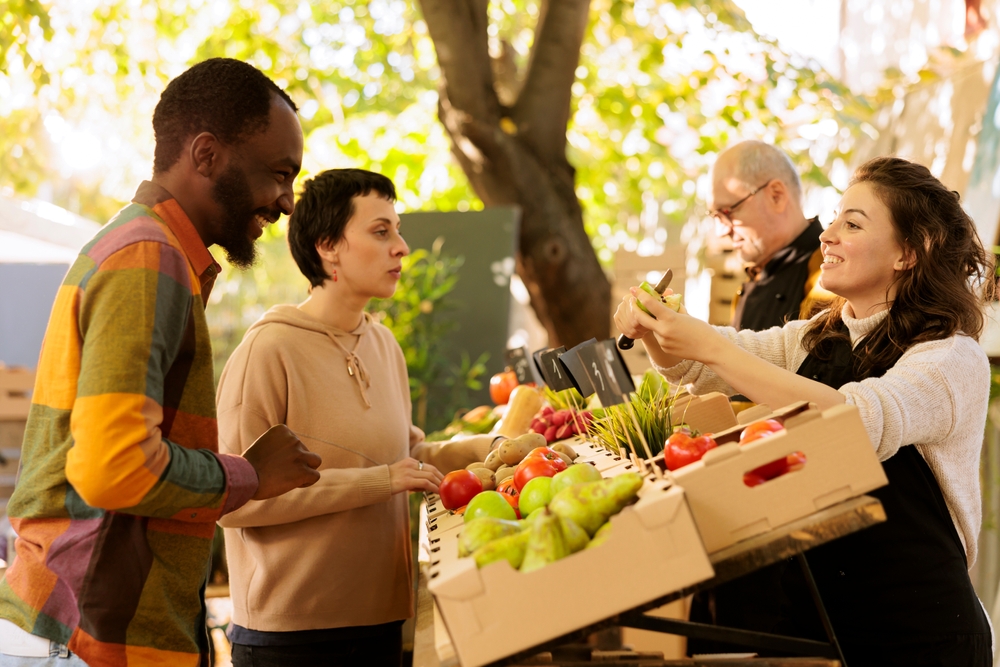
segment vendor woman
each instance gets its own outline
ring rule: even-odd
[[[384,175],[357,169],[331,169],[308,180],[289,220],[289,242],[294,260],[313,287],[303,304],[275,306],[251,327],[221,374],[218,391],[220,450],[239,455],[274,424],[286,424],[323,459],[320,482],[267,501],[252,501],[223,518],[233,606],[232,640],[234,667],[269,667],[273,665],[335,665],[339,667],[400,667],[402,646],[401,621],[413,615],[413,574],[407,491],[437,491],[443,473],[485,459],[495,436],[474,436],[444,444],[426,444],[423,432],[412,424],[410,390],[404,353],[390,331],[365,311],[372,299],[393,296],[409,249],[401,233],[394,186]]]
[[[981,521],[980,458],[990,384],[990,366],[977,340],[984,328],[983,302],[994,295],[993,267],[957,194],[947,189],[924,167],[899,158],[885,157],[866,162],[855,174],[835,220],[821,235],[823,257],[821,286],[839,297],[830,308],[811,318],[756,333],[714,326],[668,309],[635,287],[619,306],[614,319],[621,332],[643,342],[656,367],[671,382],[693,385],[693,392],[741,393],[755,402],[778,407],[806,399],[825,409],[844,402],[856,406],[890,483],[873,493],[884,505],[888,521],[809,551],[807,557],[846,659],[851,666],[872,665],[987,667],[992,665],[992,627],[967,575],[975,560]],[[637,298],[657,319],[638,309]]]

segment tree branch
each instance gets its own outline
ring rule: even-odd
[[[536,37],[524,83],[512,115],[519,133],[544,163],[553,164],[565,160],[566,131],[570,115],[571,90],[588,21],[590,0],[548,0],[543,7],[536,30]]]
[[[488,0],[418,0],[434,44],[450,102],[453,107],[479,120],[499,120],[500,106],[493,84],[487,32],[488,23],[487,10]]]

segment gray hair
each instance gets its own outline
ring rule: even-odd
[[[795,201],[801,205],[802,193],[801,181],[798,172],[786,153],[768,143],[755,140],[747,140],[732,147],[736,152],[736,163],[735,176],[751,190],[761,187],[770,180],[777,179],[782,181],[789,189]]]

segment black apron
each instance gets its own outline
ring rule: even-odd
[[[964,667],[992,666],[990,626],[968,575],[965,551],[935,476],[915,445],[905,446],[882,464],[890,484],[869,493],[881,501],[888,520],[805,553],[848,665],[954,665]],[[836,341],[830,362],[808,356],[796,373],[835,388],[860,379],[853,370],[854,354],[847,339]]]
[[[869,493],[881,501],[888,520],[806,552],[806,557],[849,667],[921,666],[992,667],[991,636],[987,619],[969,578],[965,552],[936,479],[915,445],[904,446],[882,465],[890,484]],[[718,611],[711,620],[717,624],[827,641],[798,564],[791,558],[721,587]],[[860,379],[854,375],[851,345],[846,339],[835,342],[829,362],[809,355],[796,373],[836,388]],[[689,652],[733,650],[729,645],[689,641]]]

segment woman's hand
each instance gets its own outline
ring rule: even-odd
[[[643,337],[648,350],[651,343],[655,343],[666,359],[657,361],[661,366],[668,367],[686,359],[709,363],[719,343],[726,342],[712,326],[685,313],[678,313],[662,304],[657,298],[636,287],[631,287],[630,291],[631,295],[625,298],[628,307],[626,316],[622,318],[622,323],[638,331],[651,332],[653,340]],[[652,316],[642,311],[637,302],[641,302]]]
[[[636,304],[636,298],[631,295],[624,296],[615,313],[614,318],[615,325],[619,332],[627,337],[637,341],[643,339],[650,331],[649,329],[640,325],[637,319],[636,312],[645,315]]]
[[[444,476],[433,466],[413,458],[407,457],[389,466],[390,488],[393,495],[405,491],[424,491],[436,493]]]

